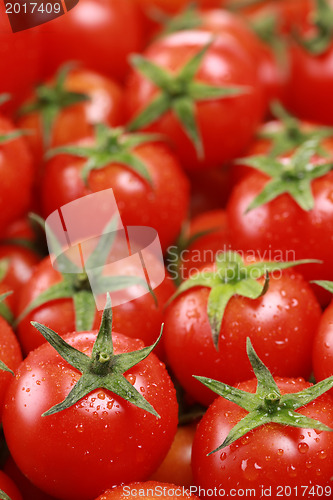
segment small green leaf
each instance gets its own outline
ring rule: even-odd
[[[333,387],[333,377],[330,377],[302,391],[295,394],[287,394],[281,397],[281,403],[288,403],[288,406],[291,406],[295,409],[301,408],[303,406],[310,403],[328,391]]]
[[[75,325],[76,331],[80,332],[85,331],[89,331],[92,329],[96,313],[96,304],[94,298],[91,291],[83,290],[78,291],[73,294],[73,299],[75,314]]]
[[[0,499],[3,500],[11,500],[11,499],[4,491],[0,489]],[[1,95],[0,97],[1,99]],[[1,105],[1,101],[0,103]]]
[[[235,289],[233,285],[225,284],[221,284],[214,287],[211,291],[209,295],[207,306],[207,312],[211,329],[212,331],[213,341],[216,349],[218,349],[218,341],[224,315],[225,309],[228,303],[235,293]]]
[[[270,181],[265,185],[264,189],[259,193],[249,205],[245,212],[246,214],[255,209],[259,207],[268,203],[284,193],[289,189],[289,185],[286,189],[286,184],[277,179],[275,179]]]
[[[0,282],[4,279],[8,271],[10,264],[10,259],[9,259],[3,258],[5,259],[0,259]],[[1,301],[1,296],[0,299]]]
[[[0,360],[0,370],[5,371],[11,373],[14,377],[14,372],[9,368],[8,368],[6,364]]]
[[[152,185],[152,179],[150,174],[144,162],[138,157],[134,154],[125,151],[114,156],[114,163],[118,163],[123,165],[126,167],[130,168],[131,171],[138,174],[142,178],[146,180],[148,184]]]
[[[183,67],[178,75],[178,80],[185,82],[192,82],[197,73],[207,52],[211,46],[214,40],[212,36],[212,40],[201,49],[192,57],[189,60]]]
[[[6,134],[4,134],[0,135],[0,144],[10,142],[18,138],[23,136],[26,132],[22,130],[13,130],[13,131]]]
[[[196,101],[201,101],[217,99],[232,97],[234,97],[251,92],[251,88],[243,86],[214,86],[206,84],[201,82],[194,81],[189,84],[189,96]]]
[[[273,394],[281,397],[280,391],[273,377],[268,369],[260,359],[256,353],[252,345],[250,338],[247,338],[247,342],[246,344],[248,357],[256,377],[258,381],[257,391],[257,395],[261,398]]]
[[[329,427],[321,422],[317,420],[307,417],[296,412],[289,412],[282,415],[274,415],[271,420],[274,423],[305,429],[316,429],[322,431],[328,431],[332,433],[333,429]]]
[[[249,157],[242,158],[235,161],[236,164],[243,164],[256,169],[266,174],[271,177],[275,177],[280,175],[282,171],[282,167],[281,162],[270,157],[262,156],[251,156]]]
[[[200,132],[197,125],[195,104],[191,98],[187,97],[179,97],[172,102],[172,108],[174,112],[183,126],[188,136],[194,145],[199,159],[204,159],[204,149],[202,141]]]
[[[164,90],[172,83],[172,76],[166,71],[161,67],[155,64],[148,59],[138,54],[130,56],[130,61],[133,66],[142,74],[160,88]]]
[[[98,242],[94,250],[85,261],[85,268],[88,270],[102,267],[107,263],[107,259],[109,255],[116,238],[119,222],[120,222],[118,214],[115,214],[103,229],[103,233],[99,238]]]
[[[1,94],[0,95],[0,106],[2,106],[2,105],[10,100],[11,100],[11,95],[8,93],[3,93]]]
[[[138,115],[132,120],[128,126],[128,131],[135,131],[139,129],[142,129],[150,125],[159,119],[164,114],[171,109],[172,102],[169,96],[163,93],[161,93],[154,98]]]

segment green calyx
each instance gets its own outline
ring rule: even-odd
[[[6,306],[2,303],[4,299],[13,293],[11,291],[0,295],[0,316],[5,317],[3,318],[7,320],[7,312],[12,318],[12,314]],[[5,363],[0,360],[0,370],[8,372],[14,375],[14,372],[10,369],[9,369]],[[1,489],[0,492],[1,494]]]
[[[333,38],[333,10],[330,4],[329,0],[315,0],[316,8],[314,12],[312,21],[316,31],[314,35],[310,37],[301,37],[298,33],[294,34],[296,39],[300,45],[313,55],[318,56],[326,52],[327,49],[331,46]]]
[[[273,423],[299,428],[314,429],[321,431],[332,431],[332,429],[319,421],[305,416],[297,412],[296,410],[310,403],[329,390],[333,387],[333,376],[298,393],[287,394],[282,395],[272,375],[268,369],[258,357],[253,347],[249,338],[247,338],[247,353],[254,372],[258,382],[257,386],[257,390],[255,394],[249,393],[215,380],[210,379],[203,377],[193,376],[204,385],[220,396],[236,404],[248,412],[246,416],[235,425],[221,445],[210,453],[210,455],[228,446],[252,430],[266,424]]]
[[[65,108],[72,106],[76,104],[90,100],[90,97],[82,93],[72,92],[65,89],[65,84],[66,78],[69,72],[73,67],[73,64],[65,64],[58,72],[56,76],[55,83],[52,85],[39,85],[36,89],[36,100],[25,105],[20,110],[20,115],[31,114],[29,113],[41,112],[44,146],[45,148],[50,147],[52,132],[53,125],[60,111]]]
[[[288,153],[310,140],[318,141],[318,145],[317,150],[318,154],[325,156],[326,152],[319,142],[324,139],[333,136],[333,127],[312,127],[308,130],[304,130],[304,126],[302,126],[302,122],[292,115],[277,101],[274,101],[271,106],[271,110],[274,117],[278,119],[281,125],[277,130],[264,130],[258,134],[259,138],[270,140],[272,143],[269,153],[269,157],[276,157],[285,153]]]
[[[118,217],[114,216],[106,226],[94,250],[85,261],[85,267],[84,271],[62,252],[62,248],[56,237],[48,226],[47,232],[49,241],[54,252],[58,256],[56,260],[57,268],[62,276],[62,280],[49,287],[38,295],[25,309],[16,320],[15,327],[29,314],[37,308],[53,300],[72,299],[75,312],[76,331],[86,331],[92,328],[96,312],[95,300],[94,296],[119,291],[135,285],[145,288],[153,297],[156,304],[156,296],[145,280],[137,276],[108,276],[103,274],[103,270],[116,237],[118,225]],[[34,217],[44,227],[45,223],[39,216]]]
[[[14,292],[10,291],[0,295],[0,316],[1,316],[10,324],[12,324],[14,319],[13,315],[11,311],[3,301]],[[0,262],[0,275],[1,273],[3,268],[5,267],[8,269],[9,264],[7,260],[3,260],[1,261]],[[2,278],[0,278],[1,282]]]
[[[69,408],[93,391],[100,388],[108,390],[158,418],[160,417],[153,407],[129,381],[125,378],[124,373],[143,360],[147,358],[158,343],[162,335],[162,331],[157,341],[152,345],[141,350],[128,353],[114,354],[112,338],[112,316],[111,301],[108,294],[99,331],[90,357],[66,343],[58,334],[45,326],[35,322],[31,323],[56,350],[62,358],[83,374],[64,400],[48,410],[42,416],[52,415]]]
[[[0,489],[0,499],[3,500],[11,500],[11,499],[4,491]]]
[[[177,32],[186,30],[190,30],[198,28],[202,25],[202,19],[199,12],[193,4],[187,8],[179,14],[168,19],[165,24],[165,27],[162,33],[162,36],[168,35]]]
[[[314,207],[314,201],[311,186],[313,180],[322,177],[332,170],[333,166],[333,162],[329,162],[315,165],[311,161],[313,156],[318,153],[318,140],[313,139],[306,142],[299,147],[291,157],[284,162],[272,157],[262,156],[254,156],[238,160],[237,163],[244,164],[259,170],[268,175],[271,179],[266,185],[259,195],[252,201],[246,211],[246,213],[265,204],[286,193],[290,195],[299,206],[306,211],[311,211]]]
[[[60,154],[68,154],[88,159],[81,172],[83,181],[87,184],[90,172],[96,170],[103,168],[110,164],[119,164],[129,169],[150,185],[152,184],[152,180],[146,165],[135,153],[135,148],[145,143],[152,142],[161,141],[161,136],[157,134],[128,134],[121,128],[110,128],[102,123],[95,126],[95,143],[93,147],[75,146],[66,146],[53,149],[47,153],[47,158]]]
[[[201,136],[197,122],[195,102],[216,100],[233,97],[246,93],[250,90],[246,87],[236,86],[217,86],[209,85],[199,81],[195,81],[195,77],[206,54],[212,43],[212,41],[196,53],[184,66],[179,72],[175,75],[140,55],[132,55],[131,62],[134,67],[149,80],[155,84],[160,90],[157,96],[147,106],[129,125],[129,130],[134,131],[148,126],[156,121],[168,111],[172,111],[179,121],[187,135],[195,147],[197,154],[201,160],[204,156],[204,149]]]
[[[229,251],[218,255],[216,261],[216,270],[212,272],[205,271],[197,273],[181,284],[177,291],[170,300],[171,301],[185,292],[196,287],[205,287],[211,289],[208,299],[207,308],[207,312],[212,334],[214,344],[217,350],[219,336],[226,307],[230,299],[236,295],[246,297],[255,300],[265,294],[268,288],[269,282],[268,274],[272,272],[285,269],[299,265],[319,261],[309,260],[303,260],[291,262],[259,262],[245,266],[241,257],[237,252]],[[264,282],[257,281],[264,276],[265,278]]]

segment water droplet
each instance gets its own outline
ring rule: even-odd
[[[289,476],[292,477],[296,477],[297,475],[296,469],[295,466],[291,465],[287,467],[287,471]]]
[[[283,449],[278,449],[277,454],[280,456],[282,456],[284,452]]]
[[[309,446],[304,442],[305,443],[300,443],[298,446],[298,451],[302,454],[304,454],[308,452],[309,448]]]
[[[82,431],[83,433],[83,424],[77,424],[76,427],[77,431],[81,433]]]
[[[312,462],[311,461],[307,461],[305,464],[306,468],[309,469],[312,467]]]
[[[97,395],[98,399],[103,400],[105,399],[105,393],[103,392],[99,392]]]
[[[227,456],[228,455],[224,452],[222,452],[220,456],[221,461],[222,461],[226,460]]]
[[[327,451],[325,450],[321,450],[318,454],[319,458],[323,460],[326,459],[327,455]]]

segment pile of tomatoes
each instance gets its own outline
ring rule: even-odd
[[[50,22],[12,34],[4,5],[0,3],[0,411],[1,421],[0,498],[4,500],[123,500],[134,497],[203,499],[212,497],[331,498],[333,494],[333,228],[333,4],[332,0],[129,0],[81,0],[70,12]],[[97,275],[105,310],[97,307],[86,269],[76,274],[53,264],[47,250],[44,221],[67,203],[112,188],[124,227],[147,226],[157,231],[164,258],[164,279],[158,282],[153,252],[144,277],[150,279],[146,293],[136,293],[143,281],[133,275],[135,265],[122,258],[116,242],[103,240],[93,249],[106,261],[110,248],[120,258],[113,263],[113,275]],[[107,292],[120,291],[128,298],[111,308]],[[74,265],[68,253],[66,265]]]

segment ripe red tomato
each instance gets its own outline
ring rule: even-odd
[[[143,128],[148,131],[161,133],[169,137],[175,146],[182,164],[188,170],[196,170],[204,168],[215,168],[241,154],[248,145],[256,128],[264,114],[263,92],[258,77],[256,68],[244,48],[230,35],[216,36],[213,43],[211,33],[199,31],[184,31],[167,36],[156,41],[147,48],[143,55],[150,62],[162,68],[176,77],[191,59],[212,42],[204,56],[199,69],[193,77],[193,82],[221,88],[232,87],[246,87],[246,93],[220,98],[189,98],[190,92],[187,88],[168,89],[168,95],[174,105],[181,105],[183,98],[188,109],[183,121],[189,124],[191,115],[197,125],[203,151],[201,159],[198,151],[199,145],[195,146],[189,136],[189,128],[193,131],[195,124],[188,125],[188,133],[174,112],[168,111],[160,113]],[[165,94],[159,92],[155,84],[137,70],[130,75],[125,95],[129,116],[132,121],[129,126],[133,129],[139,127],[141,113],[150,106],[156,97]],[[177,86],[181,85],[178,81],[172,80]]]
[[[1,108],[2,112],[11,113],[27,96],[32,89],[34,84],[40,79],[40,56],[41,48],[39,27],[32,29],[14,33],[12,32],[6,12],[5,2],[1,2],[0,6],[0,94],[7,93],[11,94],[11,99]],[[21,77],[24,73],[24,78]]]
[[[218,339],[218,351],[214,346],[207,310],[207,305],[210,289],[199,286],[184,292],[168,306],[165,316],[164,343],[168,361],[179,382],[194,399],[206,405],[210,404],[214,398],[214,394],[195,379],[192,375],[200,375],[231,384],[251,378],[251,367],[245,352],[246,338],[250,337],[257,352],[274,375],[291,377],[301,375],[305,377],[310,376],[313,339],[320,319],[321,309],[310,286],[299,273],[291,270],[280,273],[271,275],[268,291],[259,299],[251,299],[236,295],[231,298],[225,309],[221,328]],[[216,268],[212,265],[210,271]]]
[[[18,489],[15,484],[4,472],[0,471],[0,490],[1,490],[9,496],[11,500],[22,500],[22,497]]]
[[[203,488],[222,488],[229,493],[231,489],[240,490],[250,488],[256,492],[251,494],[260,497],[262,492],[261,488],[271,488],[271,495],[267,490],[267,496],[275,498],[283,497],[297,499],[301,490],[306,498],[317,497],[327,487],[325,495],[330,496],[332,464],[333,436],[330,432],[299,428],[274,423],[270,423],[251,431],[243,437],[220,451],[207,456],[212,450],[220,446],[229,432],[248,413],[237,405],[222,398],[218,397],[206,412],[198,427],[194,440],[192,458],[192,465],[195,483]],[[333,427],[333,402],[330,396],[326,394],[296,411],[301,414],[319,420],[330,427]],[[292,393],[306,389],[312,385],[302,379],[290,379],[276,378],[276,382],[282,394]],[[237,385],[239,389],[252,393],[256,391],[257,380],[251,380]]]
[[[148,15],[158,11],[169,14],[174,14],[182,10],[187,7],[191,4],[191,0],[136,0],[137,3],[146,11]],[[197,4],[201,7],[207,8],[218,7],[222,6],[223,0],[198,0]]]
[[[6,321],[0,316],[0,360],[10,369],[15,372],[22,360],[22,356],[19,344],[15,335],[12,329]],[[12,380],[13,376],[11,373],[0,369],[0,422],[1,420],[5,395],[9,385]],[[0,488],[1,490],[1,483]]]
[[[150,477],[151,481],[157,481],[165,483],[172,483],[189,489],[193,484],[193,478],[191,464],[191,457],[193,440],[197,426],[197,422],[191,424],[179,426],[172,445],[167,455],[162,463],[155,473]]]
[[[43,52],[42,57],[44,74],[48,77],[62,64],[67,61],[80,61],[88,68],[102,73],[118,80],[123,80],[129,68],[128,57],[130,53],[141,51],[143,40],[142,23],[139,10],[132,0],[82,0],[67,14],[42,26],[42,36]]]
[[[72,94],[86,96],[87,100],[73,103],[69,105],[64,103],[64,97],[58,93],[50,99],[38,96],[41,91],[37,89],[32,97],[24,104],[28,108],[35,105],[39,106],[37,110],[32,109],[21,116],[18,121],[19,127],[30,132],[26,137],[32,151],[37,164],[41,163],[45,152],[48,148],[70,143],[92,134],[94,124],[103,123],[113,126],[121,125],[124,120],[122,89],[117,83],[93,71],[78,68],[66,72],[65,68],[59,71],[65,71],[65,75],[62,82],[59,86],[61,91],[70,99]],[[52,117],[51,128],[44,116],[47,110],[54,114],[50,106],[54,106],[53,97],[56,101],[56,114]],[[46,89],[55,89],[59,74],[46,84]],[[47,23],[48,28],[51,23]]]
[[[3,417],[3,423],[7,444],[14,459],[20,469],[37,487],[58,498],[76,500],[91,500],[109,487],[132,481],[146,480],[162,461],[172,442],[177,426],[177,406],[175,390],[164,365],[152,354],[125,373],[127,379],[154,408],[160,419],[105,389],[96,389],[59,415],[55,414],[42,417],[41,415],[66,397],[80,377],[79,372],[60,357],[50,345],[46,343],[31,353],[22,364],[8,392]],[[65,337],[66,342],[87,355],[91,355],[97,332],[71,333]],[[134,351],[143,347],[142,341],[113,333],[114,354]]]
[[[30,203],[32,184],[33,165],[31,156],[24,138],[23,137],[14,135],[17,131],[12,123],[4,117],[0,115],[0,231],[4,231],[8,224],[24,214],[28,208]],[[19,197],[18,194],[18,185],[19,187]]]
[[[332,301],[323,314],[314,340],[313,355],[313,364],[314,374],[317,381],[320,381],[327,377],[333,375],[333,303]],[[330,394],[333,394],[332,389]]]
[[[164,280],[154,291],[157,301],[157,306],[150,292],[131,301],[131,290],[129,290],[129,301],[113,308],[113,322],[115,330],[120,331],[131,338],[142,338],[146,345],[150,345],[157,339],[163,319],[164,307],[166,302],[175,291],[175,286],[167,275]],[[41,334],[30,324],[31,320],[44,324],[62,335],[75,330],[75,313],[73,300],[68,298],[49,301],[34,310],[18,323],[17,333],[24,353],[27,354],[46,341]],[[57,283],[61,282],[63,278],[59,271],[53,268],[49,256],[37,266],[30,280],[22,289],[18,306],[18,314],[22,313],[27,306],[41,293]],[[113,273],[118,271],[121,276],[128,274],[133,276],[138,270],[132,269],[130,264],[120,261],[113,265]],[[101,312],[96,310],[94,324],[94,329],[100,324]],[[163,341],[157,347],[157,353],[163,358]],[[154,260],[150,264],[154,266]]]
[[[188,500],[197,500],[198,497],[182,490],[178,485],[164,482],[148,481],[147,482],[133,483],[119,487],[115,489],[107,491],[100,496],[95,500],[124,500],[127,498],[130,500],[140,497],[148,500],[152,499],[156,500],[161,497],[166,500],[177,500],[177,498],[184,498]]]
[[[151,179],[151,186],[145,179],[132,169],[130,163],[112,161],[104,167],[91,171],[86,186],[82,178],[82,171],[87,159],[69,155],[57,155],[46,164],[41,194],[42,198],[43,212],[45,217],[63,205],[83,196],[110,188],[113,189],[123,224],[127,226],[135,226],[139,225],[152,227],[157,230],[163,251],[177,238],[183,222],[187,215],[189,200],[189,184],[176,157],[168,146],[161,142],[150,141],[133,148],[133,155],[144,164]],[[88,146],[97,144],[95,139],[90,139],[80,144]]]

